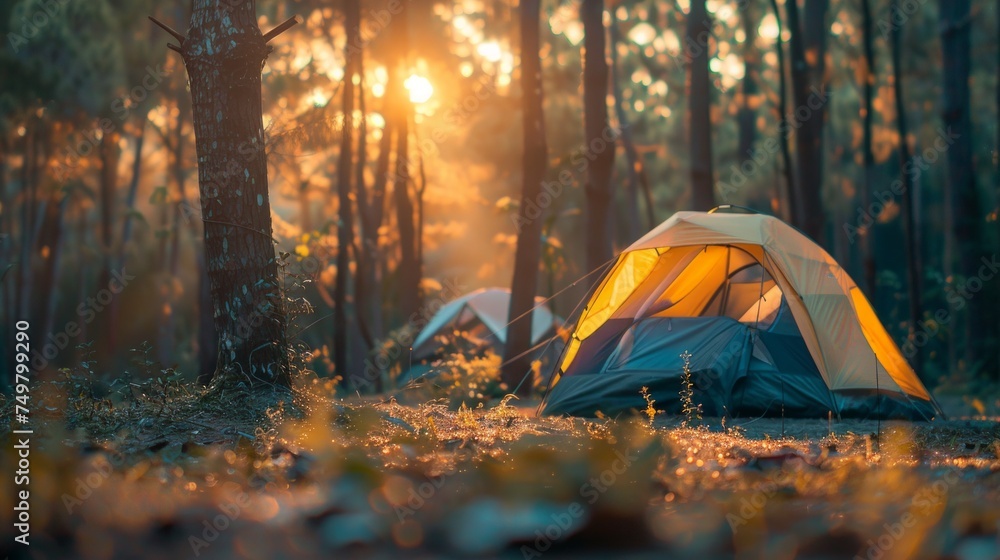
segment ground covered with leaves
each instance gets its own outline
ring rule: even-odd
[[[1000,425],[994,418],[914,423],[669,418],[653,412],[625,419],[537,418],[534,403],[493,398],[479,392],[477,378],[459,380],[464,391],[476,383],[464,405],[461,392],[401,391],[378,399],[337,398],[332,381],[302,375],[291,393],[255,397],[242,388],[206,391],[173,378],[90,387],[78,378],[42,384],[33,392],[36,432],[31,457],[31,551],[38,558],[677,557],[715,558],[996,558],[1000,556]],[[13,508],[12,495],[2,494],[0,523],[9,532]],[[4,473],[16,470],[7,442],[2,462]]]

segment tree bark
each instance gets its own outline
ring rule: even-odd
[[[510,392],[520,387],[518,394],[529,394],[532,384],[531,356],[525,354],[531,347],[531,319],[537,287],[541,248],[542,216],[528,217],[528,206],[536,203],[541,192],[547,164],[547,147],[544,123],[542,80],[540,54],[540,0],[520,0],[520,31],[523,155],[523,177],[522,194],[517,216],[518,236],[516,246],[508,329],[501,375]]]
[[[975,168],[973,155],[969,81],[971,68],[971,17],[969,0],[940,0],[939,6],[943,68],[943,109],[942,118],[946,132],[955,135],[954,142],[946,152],[948,164],[946,210],[946,230],[953,234],[954,250],[959,256],[959,274],[965,278],[975,278],[981,255],[980,234],[980,210],[975,177]],[[985,346],[992,333],[992,322],[986,318],[992,311],[982,303],[971,302],[967,307],[966,322],[966,346],[965,359],[968,367],[975,367],[980,360],[992,355]],[[992,368],[996,364],[985,364]]]
[[[861,208],[869,209],[874,183],[873,177],[875,162],[872,142],[874,113],[873,100],[875,81],[875,57],[873,41],[873,26],[870,0],[861,0],[862,14],[862,33],[864,57],[863,76],[863,171],[864,181],[860,190]],[[876,290],[876,261],[873,248],[875,244],[874,233],[875,224],[873,223],[861,231],[861,244],[865,287],[869,299],[875,302]]]
[[[188,36],[180,46],[189,76],[192,97],[207,270],[213,302],[213,312],[219,336],[219,361],[216,381],[224,383],[244,381],[251,386],[290,386],[283,295],[273,246],[261,101],[261,69],[270,50],[257,27],[255,0],[194,0]]]
[[[712,157],[711,88],[709,69],[709,52],[712,27],[711,17],[706,8],[706,0],[692,0],[687,20],[686,29],[686,43],[688,64],[687,91],[689,107],[689,116],[688,121],[690,144],[690,160],[692,184],[692,206],[694,210],[706,211],[715,206],[714,191],[714,178]]]
[[[584,43],[583,88],[584,122],[586,148],[585,152],[589,161],[585,190],[586,196],[587,225],[585,229],[586,261],[587,270],[594,270],[613,257],[613,235],[611,226],[612,210],[612,198],[611,175],[614,162],[615,143],[610,132],[607,107],[608,69],[606,50],[605,28],[603,22],[604,0],[582,0],[580,16],[583,22],[585,37]]]
[[[337,270],[334,291],[334,334],[333,347],[335,372],[340,378],[343,386],[350,387],[350,371],[347,304],[350,281],[350,250],[353,243],[353,221],[351,196],[351,186],[353,158],[352,151],[354,128],[353,114],[355,107],[353,78],[357,71],[356,57],[360,17],[359,0],[345,0],[345,20],[346,38],[344,51],[346,63],[342,92],[343,130],[337,171],[338,213],[338,242],[336,262]]]
[[[922,316],[921,298],[923,291],[922,272],[919,265],[920,261],[914,204],[914,186],[910,174],[905,172],[912,158],[908,138],[908,126],[904,99],[901,44],[902,26],[897,25],[892,28],[890,35],[897,131],[899,145],[900,179],[902,186],[901,204],[904,233],[904,247],[906,262],[908,285],[908,349],[912,348],[912,355],[909,360],[911,365],[922,380],[923,358],[922,346],[915,344],[916,329]],[[889,13],[897,13],[899,9],[899,0],[893,0]]]
[[[822,202],[823,171],[822,167],[823,153],[822,137],[825,114],[825,101],[824,64],[826,40],[825,18],[829,0],[805,0],[805,23],[801,20],[796,0],[788,0],[785,5],[787,12],[786,23],[791,32],[791,70],[793,97],[797,109],[810,110],[808,118],[797,123],[796,144],[798,167],[795,225],[815,241],[822,245],[825,239],[825,217]],[[823,99],[818,110],[810,106],[811,97],[820,95]]]

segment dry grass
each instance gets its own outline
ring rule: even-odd
[[[1000,424],[985,420],[925,424],[885,423],[879,435],[873,422],[837,423],[832,435],[826,421],[759,420],[738,425],[705,418],[699,428],[683,427],[684,419],[667,417],[587,420],[534,417],[534,405],[509,398],[468,406],[444,394],[438,399],[414,402],[338,397],[332,382],[302,375],[293,392],[259,397],[240,390],[205,392],[183,384],[134,387],[129,399],[116,392],[96,398],[72,382],[49,383],[37,390],[36,410],[43,411],[32,457],[32,549],[51,557],[121,558],[142,557],[272,557],[399,556],[404,551],[453,556],[585,556],[663,554],[701,558],[866,557],[873,542],[888,545],[879,558],[992,557],[966,554],[973,549],[996,555],[1000,505]],[[0,522],[7,524],[13,504],[0,502]],[[891,530],[905,517],[913,522],[897,538]],[[11,456],[1,460],[9,473]]]

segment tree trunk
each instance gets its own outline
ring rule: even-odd
[[[799,219],[798,209],[800,204],[798,194],[799,190],[796,183],[796,175],[790,154],[789,143],[790,126],[787,119],[787,80],[783,41],[782,17],[776,0],[770,0],[775,17],[777,28],[776,49],[779,79],[778,132],[785,183],[784,201],[782,205],[784,210],[783,218],[791,224],[799,224]]]
[[[0,210],[0,268],[0,325],[0,334],[3,340],[11,340],[12,336],[11,329],[16,321],[13,304],[16,296],[13,292],[14,283],[13,246],[12,232],[14,220],[11,210],[10,198],[7,191],[8,143],[6,135],[0,132]],[[0,391],[6,392],[13,383],[14,379],[12,374],[2,374],[0,378]],[[11,363],[9,355],[12,351],[7,344],[0,345],[0,359],[5,363]]]
[[[692,186],[692,206],[694,210],[706,211],[715,206],[714,197],[714,179],[712,158],[711,87],[709,69],[709,53],[712,24],[711,18],[706,8],[706,0],[694,0],[691,4],[686,26],[686,43],[688,64],[687,91],[689,107],[688,121],[690,145],[690,159]]]
[[[11,211],[13,208],[12,199],[9,195],[7,181],[10,144],[6,136],[0,134],[0,204],[3,210],[0,214],[0,241],[2,264],[0,268],[0,297],[2,297],[2,317],[3,323],[0,327],[5,336],[10,330],[10,326],[19,319],[15,319],[16,307],[17,269],[15,263],[13,230],[17,219]],[[0,350],[0,358],[6,357],[10,350],[5,348]],[[5,382],[8,376],[3,376]]]
[[[53,333],[56,298],[58,294],[58,271],[63,239],[64,215],[68,200],[68,196],[56,191],[49,194],[36,248],[39,252],[38,267],[35,278],[36,295],[33,302],[35,308],[31,316],[40,323],[40,335],[46,337]]]
[[[299,223],[303,233],[308,233],[314,230],[312,222],[311,209],[311,203],[309,199],[309,194],[311,186],[309,179],[302,179],[299,183]]]
[[[337,173],[338,211],[338,242],[336,262],[337,270],[334,292],[334,334],[333,347],[335,372],[345,387],[351,387],[350,379],[347,300],[350,281],[350,250],[353,243],[353,221],[351,195],[352,166],[353,162],[352,147],[354,128],[353,112],[355,107],[353,78],[357,70],[355,53],[360,20],[359,0],[346,0],[345,5],[345,27],[346,31],[345,54],[346,64],[342,89],[343,128]]]
[[[21,218],[20,253],[18,261],[18,283],[16,294],[19,298],[17,315],[19,320],[29,318],[32,286],[35,208],[37,193],[37,175],[36,170],[37,148],[35,139],[41,126],[40,118],[29,117],[25,125],[26,131],[24,138],[24,152],[21,173],[22,194],[21,207]]]
[[[419,304],[419,285],[416,243],[415,209],[409,192],[408,131],[408,111],[404,110],[397,124],[396,167],[393,184],[393,193],[397,216],[397,223],[401,252],[397,274],[399,286],[399,308],[404,321],[413,313],[417,311]]]
[[[541,250],[542,216],[529,217],[528,205],[534,205],[542,191],[542,183],[546,174],[547,150],[544,122],[541,64],[540,57],[540,0],[520,0],[520,31],[523,155],[523,177],[522,194],[517,216],[518,236],[516,245],[511,300],[508,320],[507,339],[501,376],[509,392],[519,388],[518,394],[529,394],[532,384],[531,358],[527,353],[531,346],[532,311],[536,293]]]
[[[119,135],[116,131],[102,135],[99,147],[101,165],[99,189],[100,197],[100,231],[102,250],[102,265],[103,265],[101,286],[105,286],[113,265],[113,242],[112,225],[115,221],[115,208],[117,185],[117,169],[120,150],[118,144]],[[114,324],[110,332],[109,350],[114,352]]]
[[[916,218],[914,210],[914,187],[910,174],[906,172],[911,159],[911,153],[908,141],[908,128],[902,82],[903,78],[901,44],[902,26],[896,25],[891,30],[891,50],[893,69],[895,106],[900,163],[900,179],[902,186],[901,204],[904,233],[904,248],[906,261],[908,285],[908,343],[904,348],[910,351],[909,360],[912,367],[922,379],[923,353],[921,346],[915,344],[916,329],[922,316],[921,299],[923,291],[922,274],[920,270],[916,228]],[[899,9],[899,0],[893,0],[889,13],[897,13]]]
[[[157,326],[157,341],[155,346],[156,360],[165,367],[172,363],[175,350],[175,300],[174,288],[179,262],[179,224],[185,197],[184,187],[183,134],[185,114],[182,104],[178,102],[176,106],[178,112],[172,128],[168,126],[162,133],[163,142],[168,154],[166,185],[159,191],[161,195],[157,200],[159,209],[158,258],[160,284]],[[171,184],[176,189],[171,195]]]
[[[365,86],[364,54],[362,48],[357,48],[355,62],[356,72],[359,77],[357,96],[358,107],[361,117],[358,128],[357,164],[355,168],[355,205],[360,228],[360,245],[358,252],[355,256],[356,266],[356,280],[354,284],[354,316],[359,327],[366,352],[371,350],[375,343],[368,329],[364,316],[367,303],[363,298],[364,292],[361,284],[364,282],[365,266],[364,262],[367,257],[365,228],[370,227],[367,204],[368,198],[368,191],[365,175],[367,167],[367,139],[368,133],[367,120],[368,116],[366,103]]]
[[[829,0],[806,0],[805,11],[805,23],[801,20],[796,0],[788,0],[785,4],[787,12],[786,23],[791,32],[791,71],[793,95],[796,111],[809,111],[807,119],[797,123],[796,144],[798,163],[798,175],[796,200],[795,225],[815,241],[822,245],[824,241],[825,218],[822,203],[823,169],[822,133],[825,115],[824,109],[827,96],[823,82],[826,32],[825,19]],[[818,104],[814,99],[819,100],[819,109],[812,108]]]
[[[359,316],[363,327],[372,343],[381,338],[383,333],[382,302],[381,254],[379,250],[379,233],[384,217],[386,189],[388,181],[390,157],[393,144],[392,118],[386,118],[379,144],[379,151],[370,198],[366,195],[359,197],[359,204],[365,205],[361,211],[363,243],[362,251],[363,257],[359,270],[358,296],[361,310]],[[391,115],[393,110],[391,100],[394,89],[393,78],[391,72],[386,87],[386,104],[384,108],[385,115]]]
[[[181,244],[181,221],[186,220],[185,211],[187,204],[186,197],[184,157],[184,123],[187,116],[185,107],[178,107],[177,126],[175,132],[173,166],[174,183],[176,190],[176,199],[173,205],[173,212],[170,236],[171,246],[169,254],[168,283],[180,282],[179,275]],[[165,317],[163,318],[164,332],[163,340],[165,345],[158,350],[162,355],[160,362],[165,366],[174,363],[173,353],[176,347],[176,294],[172,288],[165,292],[165,298],[168,306],[164,308]]]
[[[425,218],[425,197],[427,186],[427,181],[424,163],[424,154],[422,150],[418,149],[419,185],[416,190],[416,215],[417,219],[416,228],[416,257],[418,278],[423,278],[424,250],[424,241],[423,237]],[[417,135],[416,123],[414,123],[414,139],[418,146],[420,146],[420,141]]]
[[[942,118],[946,132],[953,135],[953,143],[946,153],[948,162],[947,187],[949,194],[946,200],[946,230],[954,234],[954,250],[959,254],[959,275],[965,278],[976,277],[981,255],[980,236],[980,211],[976,185],[972,141],[969,80],[971,65],[970,53],[971,17],[969,0],[940,0],[939,5],[943,68],[943,109]],[[975,367],[979,361],[993,354],[986,351],[986,344],[992,334],[991,323],[986,316],[992,312],[984,302],[971,302],[966,307],[966,347],[965,358],[967,367]],[[985,364],[992,368],[996,364]]]
[[[219,339],[219,362],[216,380],[224,383],[243,381],[252,386],[290,386],[283,295],[273,246],[261,101],[261,68],[270,50],[257,27],[255,0],[194,0],[188,36],[181,47],[188,73],[192,98],[207,269]]]
[[[382,255],[379,249],[379,230],[383,224],[387,184],[389,180],[389,170],[390,158],[393,147],[393,129],[397,112],[402,107],[395,72],[388,72],[382,113],[385,117],[370,197],[364,182],[364,167],[358,167],[358,190],[357,201],[361,226],[362,245],[358,268],[359,281],[356,285],[357,313],[360,329],[371,349],[383,335],[382,296]],[[367,114],[365,106],[366,99],[363,84],[359,91],[359,105],[363,114]],[[359,161],[366,161],[363,151],[367,143],[362,141],[359,145]],[[363,76],[363,49],[358,54],[359,74]],[[367,136],[366,121],[360,135],[363,140]]]
[[[626,157],[627,177],[627,187],[626,191],[629,222],[627,226],[629,244],[639,238],[643,231],[647,231],[657,226],[654,203],[643,161],[636,148],[625,108],[625,103],[621,88],[619,62],[617,47],[621,40],[617,23],[613,17],[610,26],[611,48],[611,86],[615,107],[616,118],[620,129],[619,134]],[[640,188],[643,195],[646,209],[646,228],[642,228],[638,207],[638,199]]]
[[[397,278],[399,289],[399,308],[404,322],[419,308],[419,265],[417,257],[417,234],[415,223],[415,209],[409,190],[411,175],[408,144],[409,124],[412,108],[404,83],[409,67],[409,14],[407,9],[403,9],[399,17],[400,27],[395,37],[399,42],[397,47],[399,56],[396,70],[395,83],[397,90],[396,122],[394,126],[397,136],[395,171],[393,179],[393,193],[397,216],[400,246],[400,261],[397,271]]]
[[[78,249],[78,255],[83,253],[81,248],[88,246],[88,239],[90,231],[89,216],[89,211],[80,204],[78,208],[79,217],[75,232]],[[79,276],[77,296],[77,301],[84,302],[90,293],[89,281],[92,277],[86,259],[79,258],[75,273]],[[87,341],[89,332],[87,321],[79,321],[79,333],[75,341]],[[73,359],[78,361],[83,359],[83,351],[79,348],[74,348]],[[115,297],[112,303],[120,299]]]
[[[604,0],[582,0],[580,16],[583,22],[585,37],[584,45],[583,90],[584,120],[586,152],[589,162],[585,189],[587,218],[585,230],[586,258],[587,270],[594,270],[613,257],[613,237],[611,222],[613,205],[612,200],[611,174],[614,163],[615,142],[610,134],[607,106],[608,70],[606,55],[605,27],[603,22]]]
[[[741,88],[739,94],[738,126],[739,130],[738,149],[740,160],[750,157],[756,135],[756,120],[755,99],[758,95],[759,89],[757,81],[759,68],[759,60],[757,48],[754,43],[757,36],[758,19],[753,8],[753,2],[745,1],[739,4],[745,37],[742,52],[744,67],[744,76],[740,83]]]
[[[873,107],[873,100],[875,81],[875,58],[873,40],[873,26],[870,0],[861,0],[862,10],[862,28],[864,57],[863,88],[863,170],[864,180],[861,190],[861,207],[867,210],[870,205],[874,180],[873,176],[875,163],[872,141],[874,112]],[[875,244],[874,233],[875,224],[874,223],[860,231],[865,285],[868,298],[874,302],[876,294],[876,262],[873,248]]]
[[[208,276],[204,244],[197,241],[202,235],[203,223],[188,211],[181,213],[188,227],[191,238],[195,240],[193,249],[197,279],[197,314],[196,359],[198,366],[198,382],[205,387],[211,383],[218,367],[219,355],[219,338],[215,323],[211,287],[211,282]],[[183,120],[186,110],[179,107],[179,123],[175,140],[174,176],[180,198],[178,208],[190,208],[185,196],[185,171],[183,159],[185,137],[183,133]]]
[[[125,262],[125,253],[133,228],[133,213],[135,209],[135,202],[139,185],[142,159],[142,151],[144,146],[147,118],[144,114],[139,121],[139,131],[136,137],[133,153],[134,157],[131,177],[126,197],[126,204],[120,244],[117,267],[123,266]]]
[[[364,308],[367,314],[368,331],[374,341],[382,337],[382,279],[380,274],[382,257],[379,247],[379,230],[385,217],[385,200],[386,186],[389,181],[389,158],[392,154],[393,127],[392,119],[386,118],[379,144],[378,159],[375,163],[375,179],[372,185],[372,192],[366,213],[368,222],[363,228],[365,240],[364,282]],[[387,115],[391,115],[393,110],[387,98],[385,111]],[[391,92],[392,78],[391,73],[386,86],[386,92]]]
[[[123,219],[121,238],[118,244],[118,253],[114,264],[119,269],[125,266],[125,259],[128,243],[132,236],[133,215],[135,211],[135,200],[139,190],[139,181],[142,171],[142,150],[146,140],[146,123],[148,123],[147,113],[143,113],[135,120],[138,120],[139,131],[135,138],[135,143],[132,153],[132,176],[129,180],[128,190],[125,195],[125,215]],[[121,298],[111,299],[111,304],[108,309],[108,323],[114,327],[110,330],[116,331],[121,317]]]

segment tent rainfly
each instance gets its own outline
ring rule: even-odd
[[[412,360],[425,360],[434,357],[440,347],[434,340],[440,335],[448,336],[455,330],[465,331],[482,342],[499,349],[505,344],[510,302],[510,291],[502,288],[489,288],[474,291],[443,305],[416,337],[413,344]],[[536,298],[536,305],[532,314],[532,344],[537,344],[555,332],[558,320],[544,303],[543,298]]]
[[[640,391],[645,385],[659,408],[678,413],[685,352],[690,354],[688,366],[696,400],[707,416],[778,416],[826,418],[829,412],[838,417],[930,419],[942,413],[855,283],[828,253],[797,230],[774,217],[758,214],[679,212],[623,251],[590,298],[562,355],[542,413],[580,415],[613,414],[646,406]]]

